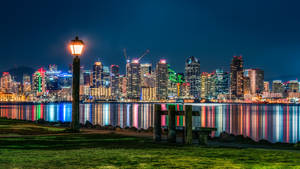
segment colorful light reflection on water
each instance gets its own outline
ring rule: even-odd
[[[193,116],[193,127],[216,127],[217,131],[213,134],[217,136],[224,131],[237,135],[242,135],[250,137],[255,140],[265,139],[274,142],[285,142],[294,143],[300,141],[300,110],[298,105],[267,105],[245,104],[193,104],[193,111],[200,111],[200,116]],[[153,121],[154,104],[118,104],[100,103],[98,104],[84,104],[80,105],[80,122],[90,121],[94,124],[119,126],[124,128],[126,126],[146,129],[152,127]],[[43,119],[47,121],[58,121],[67,122],[71,121],[71,117],[72,105],[69,103],[62,103],[60,104],[48,104],[26,105],[0,105],[0,116],[14,119],[33,120]],[[184,126],[184,116],[176,116],[176,122],[177,126]],[[167,115],[162,115],[162,125],[166,127],[168,120]],[[177,105],[175,108],[181,110],[185,108],[181,105]],[[162,109],[166,111],[167,105],[162,103]]]

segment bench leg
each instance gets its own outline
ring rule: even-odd
[[[207,145],[208,139],[208,133],[204,132],[199,132],[199,139],[198,137],[199,141],[199,145]]]

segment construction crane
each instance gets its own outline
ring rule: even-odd
[[[124,56],[127,63],[130,62],[130,59],[128,55],[127,56],[127,51],[125,47],[123,50],[123,52]],[[148,49],[137,59],[134,59],[138,62],[146,55],[151,51]]]
[[[148,49],[137,59],[139,61],[146,55],[151,51]]]

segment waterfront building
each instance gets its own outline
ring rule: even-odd
[[[283,94],[285,90],[284,85],[281,80],[274,80],[272,83],[272,93],[279,93]]]
[[[191,93],[190,90],[190,84],[188,83],[178,83],[178,87],[180,88],[179,91],[179,98],[184,99],[191,99],[195,98],[189,93]]]
[[[213,74],[212,81],[212,97],[214,98],[218,98],[219,95],[224,95],[229,94],[229,73],[227,72],[225,72],[221,69],[216,69],[215,73]]]
[[[156,92],[156,88],[154,87],[142,87],[142,101],[156,101],[156,94],[157,96]]]
[[[156,77],[156,98],[159,100],[167,100],[168,98],[168,66],[165,59],[162,59],[157,63],[156,68],[156,73],[155,71]]]
[[[174,99],[178,97],[178,89],[177,84],[179,83],[177,77],[177,73],[169,67],[171,66],[169,64],[168,66],[168,84],[167,91],[168,95],[167,93],[169,99]]]
[[[90,89],[91,95],[92,96],[94,100],[105,100],[110,99],[112,98],[111,89],[110,87],[101,86],[97,88],[92,88]]]
[[[119,88],[120,98],[123,99],[127,98],[127,91],[126,93],[127,89],[127,77],[123,75],[120,75],[119,78]]]
[[[287,85],[287,92],[291,92],[295,93],[299,92],[299,82],[296,80],[290,80],[292,81],[288,81],[286,87]]]
[[[234,56],[231,63],[230,70],[230,90],[231,98],[234,99],[239,99],[243,98],[244,93],[243,88],[243,63],[242,56]]]
[[[253,95],[261,93],[264,91],[264,71],[260,69],[246,69],[244,72],[244,76],[247,77],[249,77],[250,81],[250,94]]]
[[[31,91],[31,79],[29,75],[24,74],[23,77],[23,93],[29,94]]]
[[[11,76],[9,72],[3,72],[1,79],[1,91],[7,93],[13,92],[12,91],[13,81]]]
[[[196,99],[200,97],[200,87],[201,81],[200,64],[199,60],[195,57],[193,56],[191,56],[187,58],[185,64],[185,78],[186,82],[190,84],[190,94]]]
[[[148,86],[147,83],[147,78],[150,74],[151,75],[152,68],[152,64],[148,63],[144,63],[146,64],[141,64],[141,72],[140,70],[141,76],[140,74],[141,80],[141,86],[144,87]]]
[[[103,66],[103,73],[102,78],[103,76],[102,85],[102,86],[109,87],[110,87],[110,77],[111,79],[110,74],[110,70],[108,66]]]
[[[244,95],[251,95],[251,86],[250,77],[245,76],[243,80],[243,87],[244,89],[243,88]]]
[[[93,88],[97,88],[101,86],[102,86],[103,74],[103,66],[101,62],[98,61],[94,63],[92,73],[92,86]]]
[[[119,79],[120,81],[119,76],[119,66],[117,65],[111,65],[110,70],[111,68],[110,81],[110,86],[113,98],[115,99],[119,99]]]
[[[264,81],[264,92],[270,92],[270,85],[268,81]]]
[[[87,86],[90,86],[92,83],[92,79],[91,81],[92,77],[92,72],[89,70],[84,70],[83,73],[83,84]]]
[[[211,74],[207,73],[208,72],[203,72],[201,75],[201,99],[209,99],[210,97],[211,81]]]
[[[141,79],[140,74],[141,76],[140,69],[141,67],[138,59],[133,59],[127,66],[127,90],[126,88],[127,94],[127,98],[133,100],[140,100],[141,90]]]
[[[46,73],[45,75],[46,71],[42,68],[40,68],[40,69],[36,71],[33,75],[33,92],[34,90],[36,95],[41,95],[45,94],[46,90]]]

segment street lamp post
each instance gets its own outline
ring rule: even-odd
[[[80,92],[80,60],[79,56],[81,55],[83,51],[84,45],[83,41],[81,40],[76,36],[75,38],[76,39],[71,41],[69,46],[71,51],[71,53],[74,57],[73,62],[73,72],[72,91],[72,118],[71,129],[75,132],[79,132],[80,128],[79,121],[79,104],[80,100],[79,96]]]

